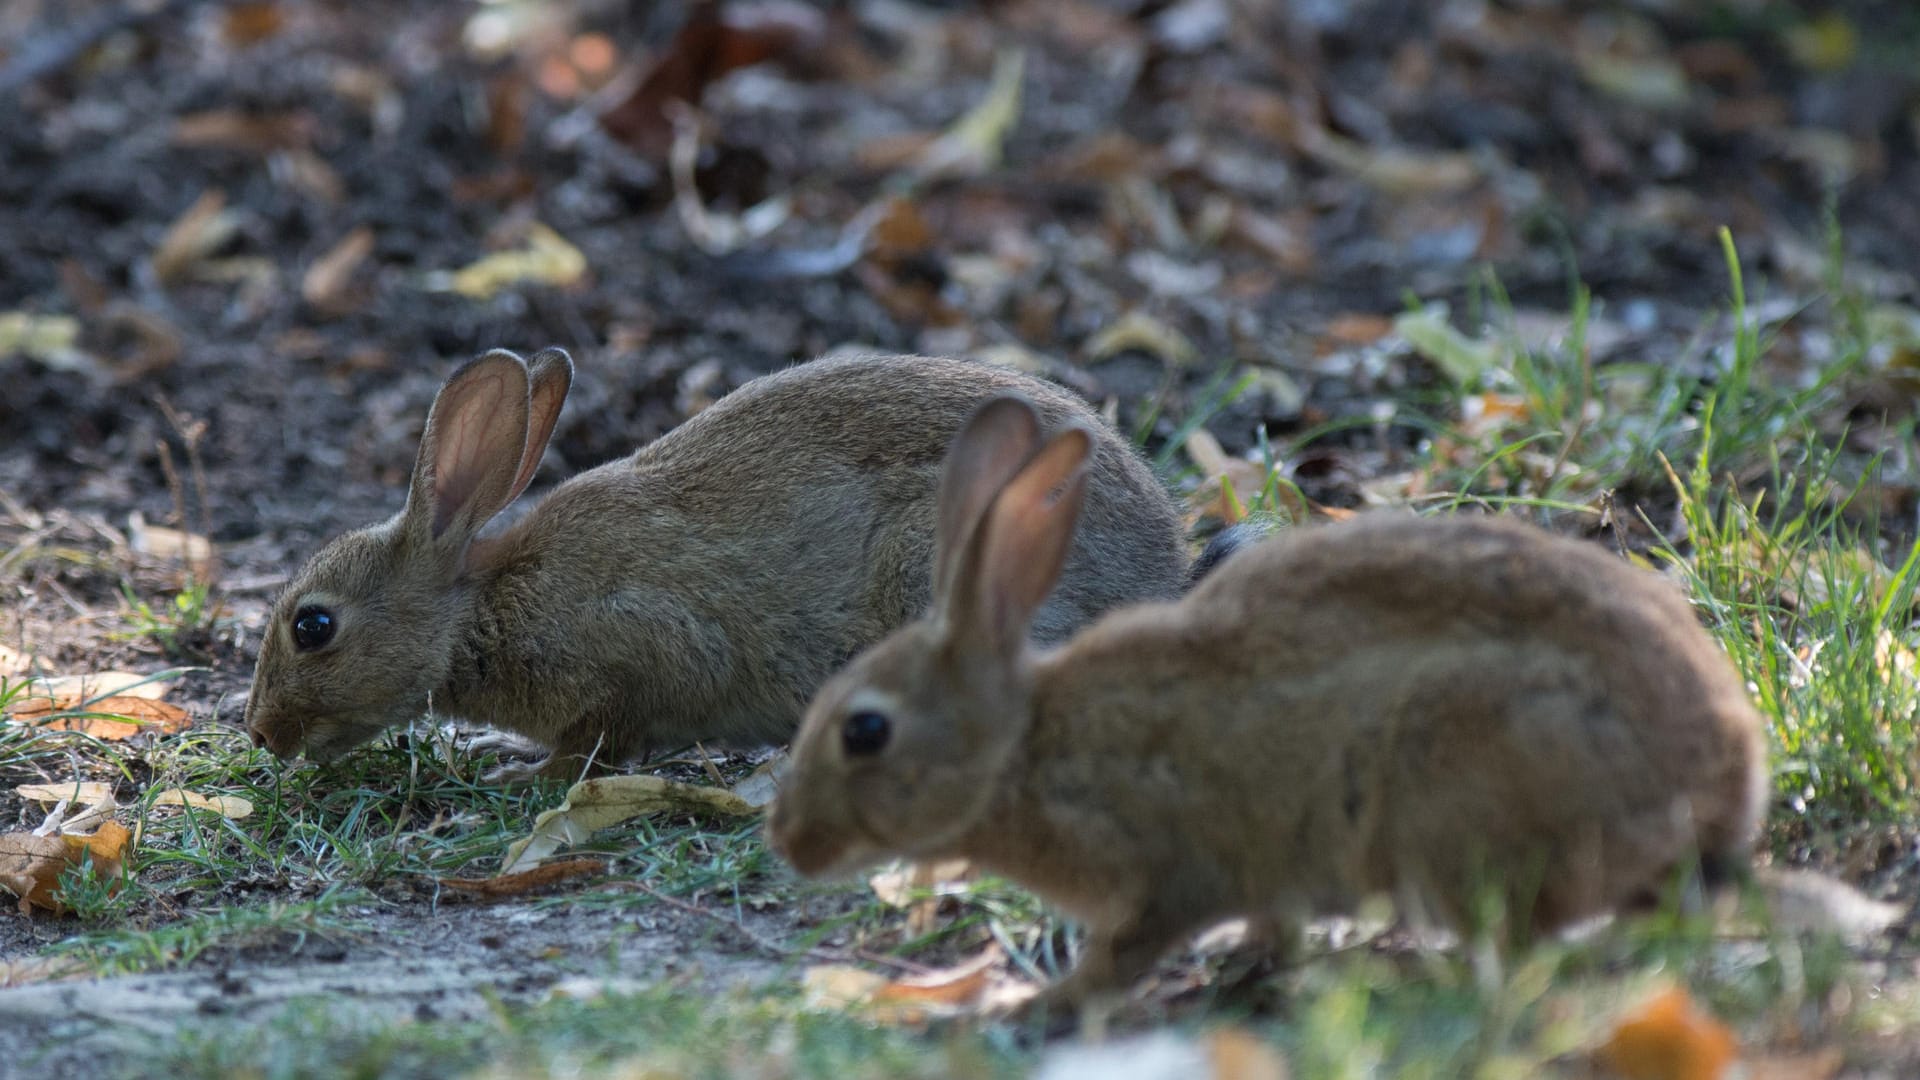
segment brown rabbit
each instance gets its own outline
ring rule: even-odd
[[[1094,431],[1070,427],[1035,452],[1002,432],[1031,429],[1016,403],[995,403],[964,432],[943,480],[933,608],[831,678],[809,708],[768,827],[772,846],[805,875],[845,874],[884,857],[964,858],[1027,886],[1083,924],[1089,936],[1077,970],[1049,996],[1063,1000],[1128,983],[1186,933],[1241,915],[1285,945],[1309,915],[1350,911],[1366,895],[1391,894],[1412,915],[1461,928],[1484,889],[1497,886],[1521,935],[1654,900],[1676,871],[1696,860],[1709,874],[1745,868],[1766,794],[1761,722],[1733,669],[1672,587],[1591,547],[1506,520],[1379,515],[1284,534],[1234,556],[1181,600],[1115,610],[1051,651],[1030,646],[1029,630],[1069,554],[1088,489]]]
[[[563,778],[697,738],[775,740],[789,737],[810,695],[834,669],[927,606],[938,471],[956,432],[985,399],[1014,391],[1033,403],[1031,442],[1043,425],[1098,423],[1081,401],[1042,381],[991,366],[922,357],[866,356],[811,362],[752,381],[633,455],[571,478],[495,538],[477,536],[532,480],[569,388],[573,366],[556,348],[525,361],[499,350],[467,363],[446,380],[430,410],[405,509],[389,521],[338,537],[316,555],[278,599],[263,639],[245,720],[256,740],[278,756],[325,760],[431,709],[526,736],[552,751],[542,771]],[[1186,567],[1182,530],[1169,496],[1123,440],[1099,427],[1088,477],[1088,515],[1058,591],[1035,616],[1036,635],[1054,640],[1119,602],[1177,595]]]

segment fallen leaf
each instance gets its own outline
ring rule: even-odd
[[[276,2],[242,2],[228,5],[224,10],[221,23],[223,36],[230,45],[249,46],[268,39],[279,33],[285,22],[285,14]]]
[[[23,311],[0,312],[0,356],[20,353],[58,370],[85,371],[97,368],[97,362],[77,347],[80,331],[79,320],[68,316],[31,314]]]
[[[1213,435],[1202,427],[1190,432],[1184,448],[1188,457],[1203,475],[1204,481],[1189,497],[1189,503],[1204,516],[1215,518],[1229,525],[1236,524],[1246,516],[1247,503],[1257,498],[1268,480],[1265,466],[1228,455]]]
[[[1198,350],[1183,333],[1140,310],[1133,310],[1123,315],[1094,336],[1086,345],[1087,356],[1093,360],[1101,360],[1127,350],[1139,350],[1150,354],[1175,367],[1185,367],[1198,357]]]
[[[218,189],[205,191],[169,228],[152,257],[151,263],[156,278],[162,284],[170,284],[185,276],[188,270],[226,243],[239,230],[239,215],[225,209],[226,199],[224,192]]]
[[[803,55],[818,48],[826,36],[827,22],[817,9],[788,0],[764,0],[758,3],[704,3],[693,6],[685,23],[630,94],[600,114],[599,123],[610,134],[647,157],[662,158],[670,150],[674,134],[668,111],[670,103],[698,104],[707,85],[733,70],[789,55]]]
[[[1298,141],[1301,148],[1316,160],[1386,194],[1395,196],[1432,195],[1460,192],[1481,180],[1481,167],[1471,155],[1455,152],[1430,152],[1395,146],[1381,147],[1369,146],[1319,127],[1301,127]]]
[[[969,177],[981,175],[997,167],[1001,160],[1003,143],[1019,114],[1024,67],[1024,51],[1010,48],[997,55],[987,94],[982,100],[918,153],[911,164],[911,170],[924,179]]]
[[[1469,386],[1499,361],[1499,352],[1492,343],[1468,338],[1449,323],[1443,306],[1435,305],[1418,311],[1405,313],[1395,319],[1394,328],[1422,356],[1432,362],[1456,385]]]
[[[166,734],[185,729],[191,722],[186,710],[160,700],[170,683],[129,672],[104,672],[91,675],[30,680],[27,690],[7,705],[3,715],[13,722],[30,724],[52,730],[80,731],[99,739],[123,740],[146,730]]]
[[[40,836],[19,831],[0,835],[0,886],[20,898],[19,909],[24,914],[37,907],[59,914],[67,909],[58,894],[59,879],[66,869],[91,859],[97,875],[116,889],[129,830],[110,820],[91,835]]]
[[[1714,1018],[1698,1009],[1683,989],[1669,988],[1655,995],[1617,1026],[1599,1052],[1600,1060],[1626,1080],[1721,1080],[1737,1057],[1737,1046],[1731,1030]]]
[[[36,678],[28,693],[33,696],[80,704],[111,696],[125,696],[161,700],[171,689],[174,681],[159,676],[118,670],[108,670],[87,674]]]
[[[317,309],[333,312],[343,309],[347,287],[354,273],[374,249],[374,233],[369,227],[362,225],[352,230],[310,266],[302,278],[301,290],[302,298]]]
[[[686,811],[748,817],[758,812],[756,807],[740,796],[723,789],[673,781],[651,775],[624,775],[586,780],[572,786],[561,806],[540,813],[529,836],[509,846],[500,872],[503,876],[537,864],[563,847],[583,841],[597,830],[647,814],[666,811]]]
[[[778,794],[780,783],[790,763],[790,754],[783,750],[758,766],[748,775],[732,786],[732,792],[752,807],[763,808],[770,804]]]
[[[1285,1060],[1277,1049],[1244,1028],[1224,1027],[1209,1032],[1200,1040],[1211,1067],[1210,1080],[1287,1080],[1289,1073]]]
[[[1107,1041],[1066,1043],[1047,1051],[1035,1073],[1036,1080],[1286,1080],[1290,1073],[1280,1052],[1244,1029],[1229,1027],[1208,1032],[1198,1038],[1171,1031],[1159,1031]]]
[[[951,859],[930,863],[898,863],[869,877],[868,883],[877,898],[892,908],[905,908],[921,899],[929,892],[937,896],[962,894],[967,890],[974,875],[973,865],[964,859]]]
[[[73,781],[56,784],[23,784],[14,789],[15,794],[27,801],[52,804],[64,801],[77,805],[89,805],[114,802],[113,785],[98,781]]]
[[[185,806],[213,811],[231,820],[241,820],[251,815],[254,808],[250,800],[243,797],[230,795],[206,795],[196,792],[176,788],[162,791],[150,802],[153,807],[174,806]]]
[[[209,539],[200,535],[164,526],[149,525],[140,511],[136,510],[129,515],[129,544],[135,552],[152,556],[158,559],[184,562],[201,574],[210,569],[213,557],[213,547]]]
[[[1749,1058],[1742,1061],[1741,1080],[1828,1080],[1838,1074],[1845,1062],[1845,1053],[1837,1048],[1830,1048],[1803,1054]]]
[[[536,222],[529,225],[525,247],[489,255],[456,272],[431,274],[426,287],[434,291],[451,291],[475,299],[487,299],[509,286],[525,283],[566,287],[577,282],[586,274],[587,262],[581,252],[549,227]]]
[[[1531,415],[1527,400],[1524,396],[1504,394],[1475,394],[1463,397],[1461,401],[1461,418],[1463,430],[1469,435],[1478,437],[1525,421]]]
[[[181,116],[174,124],[171,141],[178,146],[192,148],[219,148],[263,155],[277,151],[307,148],[312,142],[317,124],[312,114],[302,111],[275,113],[253,113],[235,109],[223,109]]]
[[[820,965],[808,969],[802,976],[803,997],[809,1008],[860,1012],[882,1023],[920,1025],[932,1019],[997,1012],[1016,1005],[1038,993],[1039,986],[1006,970],[1004,953],[997,944],[953,968],[893,979],[847,965]]]
[[[584,858],[549,863],[524,871],[482,879],[436,878],[436,883],[442,887],[491,899],[517,897],[571,878],[605,872],[607,864],[603,860]]]
[[[79,956],[44,955],[8,961],[0,959],[0,988],[14,987],[32,983],[90,976],[94,970]]]

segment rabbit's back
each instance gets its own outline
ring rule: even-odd
[[[692,519],[746,536],[777,530],[804,549],[812,538],[865,528],[856,569],[869,577],[867,602],[889,629],[918,614],[927,604],[934,503],[940,468],[955,431],[985,400],[1012,391],[1031,400],[1048,428],[1091,417],[1083,401],[1053,385],[1018,372],[979,363],[931,357],[880,354],[822,358],[750,382],[611,469],[624,467],[646,475],[649,488]],[[1057,641],[1095,615],[1124,602],[1176,596],[1187,568],[1181,527],[1173,505],[1143,461],[1105,428],[1094,452],[1084,521],[1059,588],[1033,629],[1039,641]]]
[[[1551,926],[1643,897],[1696,850],[1708,862],[1745,859],[1765,797],[1761,727],[1736,675],[1675,590],[1593,547],[1497,520],[1386,516],[1286,535],[1236,555],[1180,603],[1132,609],[1104,619],[1043,663],[1035,695],[1049,721],[1033,733],[1040,765],[1088,757],[1072,743],[1098,739],[1111,760],[1138,759],[1124,786],[1165,789],[1128,803],[1181,822],[1135,822],[1133,828],[1182,838],[1160,855],[1168,866],[1199,862],[1249,896],[1307,892],[1315,906],[1340,907],[1380,889],[1423,897],[1457,922],[1478,888],[1498,881],[1517,889],[1539,925]]]

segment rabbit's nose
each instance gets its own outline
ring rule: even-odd
[[[256,748],[263,748],[267,745],[265,736],[261,731],[256,728],[250,728],[249,732],[252,744]]]

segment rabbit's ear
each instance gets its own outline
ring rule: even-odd
[[[1094,441],[1092,432],[1076,424],[1053,437],[1005,487],[988,508],[969,545],[950,613],[953,633],[1001,657],[1014,657],[1024,646],[1032,616],[1052,590],[1062,570],[1071,545],[1086,486],[1085,471]]]
[[[1039,419],[1030,404],[1017,395],[1005,395],[991,399],[974,413],[958,433],[946,458],[939,490],[932,593],[936,606],[946,606],[971,535],[994,499],[1040,447]]]
[[[569,391],[573,370],[572,362],[565,351],[556,347],[541,351],[528,362],[530,381],[530,410],[526,443],[512,487],[503,506],[509,504],[525,490],[537,471]]]
[[[417,458],[405,516],[411,527],[426,527],[435,543],[449,539],[460,548],[513,498],[515,481],[526,449],[530,405],[527,369],[518,356],[505,350],[494,350],[462,366],[447,379],[431,407]]]

